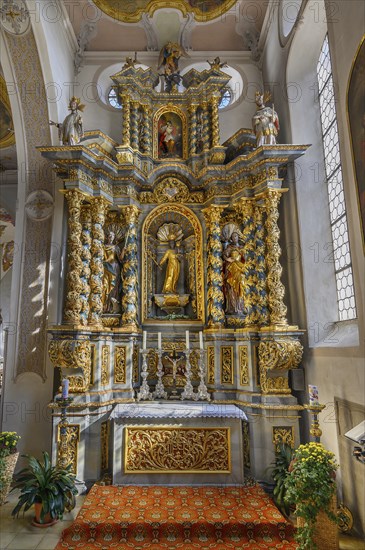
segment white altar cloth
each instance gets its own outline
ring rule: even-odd
[[[234,405],[226,404],[183,402],[149,402],[143,403],[139,403],[121,404],[117,404],[111,413],[110,418],[115,420],[120,419],[154,418],[158,419],[207,418],[234,418],[244,420],[248,420],[244,411]]]

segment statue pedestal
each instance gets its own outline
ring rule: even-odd
[[[186,294],[179,295],[177,294],[155,294],[154,299],[157,305],[160,309],[168,314],[183,314],[185,306],[187,305],[189,301],[190,295]]]

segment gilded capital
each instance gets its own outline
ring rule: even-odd
[[[121,206],[122,212],[123,212],[125,217],[125,221],[127,224],[131,224],[135,225],[137,223],[141,210],[135,205],[130,205],[126,206]]]

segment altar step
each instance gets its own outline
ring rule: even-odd
[[[182,486],[104,486],[94,485],[87,497],[74,523],[64,531],[55,550],[105,550],[110,548],[121,549],[132,548],[136,550],[149,549],[157,550],[178,548],[184,550],[202,549],[217,550],[236,548],[296,550],[297,546],[293,538],[294,528],[281,514],[263,490],[257,485],[251,487],[243,486],[194,487]]]

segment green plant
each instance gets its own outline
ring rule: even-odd
[[[289,467],[293,457],[294,451],[288,444],[283,443],[280,444],[275,456],[275,461],[273,465],[271,475],[275,482],[275,486],[273,491],[274,501],[281,512],[287,517],[289,516],[291,503],[285,499],[286,493],[287,492],[285,482],[287,476],[289,472]]]
[[[0,435],[0,491],[5,486],[7,481],[5,472],[6,468],[6,462],[4,459],[8,456],[17,452],[17,443],[21,437],[15,432],[1,432]]]
[[[62,519],[65,509],[70,509],[74,501],[74,497],[77,493],[75,481],[75,475],[70,471],[71,465],[63,469],[52,466],[48,452],[43,452],[43,462],[38,460],[34,456],[23,455],[28,461],[28,467],[20,471],[16,479],[16,483],[14,488],[20,488],[21,492],[18,503],[12,511],[12,516],[17,516],[23,507],[25,513],[34,503],[42,503],[42,508],[40,518],[41,524],[48,513],[52,519]]]
[[[17,443],[21,437],[15,432],[0,432],[0,457],[4,457],[17,452]]]
[[[296,539],[299,544],[298,550],[313,550],[317,549],[314,535],[316,520],[319,511],[324,511],[332,521],[337,522],[337,518],[330,509],[330,504],[335,491],[335,472],[338,466],[334,459],[334,454],[328,451],[319,443],[309,443],[304,445],[300,445],[296,451],[289,469],[289,473],[284,482],[286,489],[285,500],[289,503],[294,502],[296,506],[295,515],[304,519],[304,525],[297,528]]]

